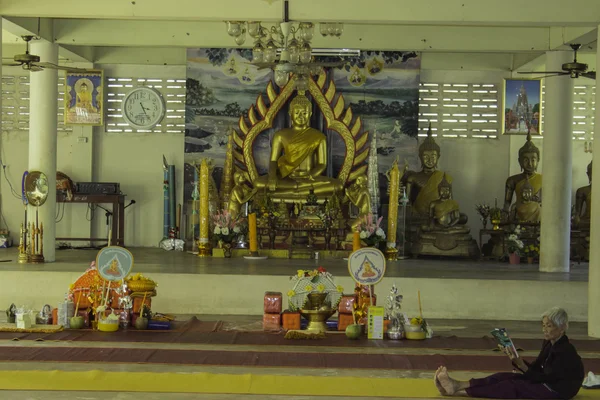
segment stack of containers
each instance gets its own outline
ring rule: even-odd
[[[263,326],[263,330],[268,331],[279,331],[281,328],[282,298],[282,292],[265,292],[264,297],[264,305]]]

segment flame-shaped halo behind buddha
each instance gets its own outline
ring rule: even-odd
[[[336,96],[336,88],[333,80],[327,85],[326,73],[322,70],[316,82],[312,77],[308,78],[308,91],[321,111],[326,122],[326,129],[332,130],[339,134],[344,142],[346,149],[346,155],[337,179],[345,186],[366,172],[367,166],[366,162],[369,152],[369,146],[367,146],[368,132],[362,132],[362,122],[360,117],[354,117],[350,107],[346,108],[343,95]],[[267,86],[266,95],[270,106],[267,107],[263,93],[259,95],[255,104],[248,109],[248,117],[240,116],[238,128],[233,136],[235,144],[233,152],[237,167],[247,171],[252,183],[259,177],[254,158],[253,149],[254,140],[264,131],[271,128],[276,117],[295,91],[297,77],[293,75],[287,85],[283,87],[278,96],[271,81]]]

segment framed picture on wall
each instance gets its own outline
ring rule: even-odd
[[[64,112],[64,121],[65,125],[90,125],[99,126],[103,125],[103,70],[89,70],[84,72],[66,72],[65,79]]]
[[[503,107],[502,134],[520,134],[525,135],[529,133],[536,135],[540,134],[540,125],[542,114],[541,104],[542,96],[542,85],[540,79],[505,79],[503,89]]]
[[[502,133],[506,135],[525,135],[529,133],[533,135],[539,135],[541,126],[542,114],[542,81],[539,79],[504,79],[504,89],[502,93],[502,109],[504,114],[502,120]]]

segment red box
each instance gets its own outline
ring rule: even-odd
[[[297,330],[301,329],[301,322],[300,313],[298,312],[285,311],[282,315],[282,317],[283,329],[287,331],[288,330]]]
[[[136,313],[140,313],[143,297],[134,297],[133,300],[133,305],[132,312]],[[144,304],[151,308],[151,297],[146,297]]]
[[[282,311],[282,292],[265,292],[264,297],[264,313],[275,314],[280,314]]]
[[[52,311],[52,324],[54,325],[58,325],[58,308],[54,308]]]
[[[338,308],[338,312],[340,313],[351,314],[353,311],[353,306],[356,301],[357,297],[354,295],[343,295],[339,303]]]
[[[338,331],[345,331],[346,327],[350,325],[354,324],[354,319],[352,314],[340,313],[338,315]]]
[[[280,314],[270,313],[265,313],[263,316],[263,330],[268,331],[279,331],[281,328],[281,316]]]

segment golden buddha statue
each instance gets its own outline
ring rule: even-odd
[[[531,135],[528,133],[525,145],[519,149],[519,163],[523,172],[519,174],[510,177],[506,180],[504,210],[508,212],[510,211],[513,195],[516,191],[516,204],[517,208],[523,202],[522,195],[522,186],[528,182],[532,186],[533,193],[531,200],[535,201],[541,204],[542,188],[542,175],[537,173],[537,168],[540,157],[540,151],[531,140]]]
[[[517,222],[532,223],[539,223],[541,219],[541,207],[539,202],[533,200],[534,189],[527,178],[521,188],[521,198],[522,200],[520,204],[515,204],[514,211],[514,218]]]
[[[445,173],[438,187],[439,198],[430,203],[429,216],[430,224],[422,227],[422,231],[440,231],[445,232],[468,233],[470,229],[462,223],[463,218],[460,212],[458,203],[452,197],[452,185],[447,181]]]
[[[432,136],[431,129],[431,124],[429,127],[427,137],[419,147],[419,156],[423,170],[417,172],[413,171],[407,171],[403,178],[406,188],[406,192],[412,205],[412,213],[428,219],[430,212],[430,205],[432,202],[440,199],[439,192],[439,184],[445,179],[449,185],[452,183],[452,177],[448,174],[441,171],[437,170],[438,161],[441,153],[440,148]],[[459,223],[463,224],[467,222],[467,215],[461,214],[462,219]]]
[[[249,201],[253,197],[256,192],[256,189],[252,189],[248,184],[249,180],[246,172],[236,170],[234,173],[234,186],[229,195],[228,210],[233,219],[239,215],[242,205]]]
[[[353,232],[371,211],[371,199],[368,188],[368,180],[366,175],[359,175],[354,183],[345,189],[345,199],[349,200],[352,204],[358,208],[358,217],[349,222]]]
[[[341,183],[335,179],[322,176],[327,164],[327,151],[326,136],[321,132],[309,126],[312,113],[312,104],[303,92],[299,92],[295,98],[290,102],[289,112],[292,122],[292,127],[283,129],[275,133],[272,140],[271,154],[268,174],[257,178],[253,183],[256,189],[267,192],[274,199],[292,202],[305,199],[312,189],[318,198],[323,199],[343,190]]]
[[[461,213],[457,202],[452,199],[452,178],[447,174],[436,169],[440,155],[440,148],[432,137],[431,126],[429,126],[427,137],[419,147],[419,156],[422,166],[422,170],[417,172],[413,171],[406,172],[403,179],[412,208],[412,213],[410,217],[409,240],[411,244],[411,252],[413,256],[425,255],[475,258],[479,256],[479,249],[477,244],[471,236],[469,227],[465,225],[468,219],[466,215]]]
[[[592,163],[591,161],[587,167],[587,172],[589,183],[589,185],[580,188],[576,190],[575,214],[573,220],[573,227],[586,232],[590,230],[591,200],[592,171]]]

